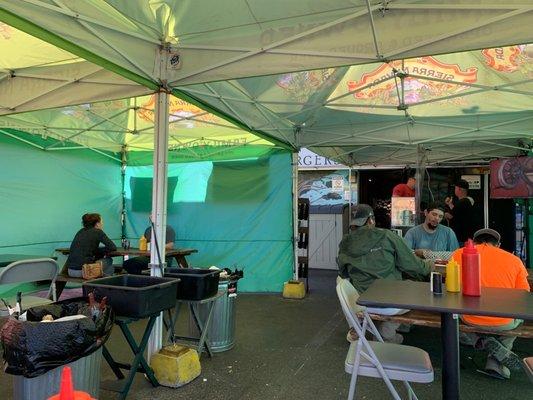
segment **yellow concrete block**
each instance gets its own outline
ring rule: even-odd
[[[285,298],[296,299],[303,299],[305,296],[305,286],[303,282],[297,281],[291,281],[293,280],[284,283],[283,294],[284,299]]]
[[[163,348],[156,354],[151,357],[150,364],[154,372],[156,378],[161,385],[175,388],[180,387],[190,382],[201,374],[201,367],[198,354],[196,350],[187,347],[176,345],[171,345]]]

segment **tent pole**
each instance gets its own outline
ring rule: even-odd
[[[484,228],[489,228],[489,178],[489,174],[485,172],[484,177],[484,194],[483,198],[484,212]]]
[[[416,170],[415,178],[416,178],[415,204],[415,224],[421,223],[420,219],[421,213],[421,202],[423,183],[426,166],[425,151],[422,146],[418,145],[418,150]]]
[[[160,267],[165,267],[160,262],[158,257],[154,235],[156,235],[162,263],[165,259],[166,228],[167,172],[168,132],[168,117],[169,95],[166,91],[161,90],[156,94],[155,111],[154,160],[153,168],[154,172],[153,179],[152,204],[152,220],[155,227],[152,231],[152,237],[150,243],[150,264],[151,276],[162,276]],[[162,337],[163,331],[162,316],[160,315],[157,319],[148,343],[148,359],[162,348]]]
[[[292,152],[292,163],[293,171],[292,176],[293,186],[292,190],[293,196],[293,245],[294,255],[293,278],[294,280],[298,280],[299,276],[298,267],[298,235],[299,237],[298,228],[298,152]]]
[[[122,208],[121,215],[121,239],[126,239],[126,207],[125,184],[125,180],[127,161],[126,150],[126,146],[123,146],[121,153],[121,186],[122,184],[121,197]]]
[[[153,226],[150,244],[150,264],[151,276],[161,276],[165,265],[166,222],[167,212],[167,165],[169,134],[169,104],[170,90],[164,87],[166,80],[169,51],[168,46],[162,46],[157,54],[157,58],[159,62],[159,74],[161,85],[159,91],[155,94],[154,133],[153,178],[152,205],[152,216]],[[157,353],[162,348],[163,325],[162,312],[156,321],[151,335],[149,339],[147,355],[149,361],[153,354]]]
[[[348,211],[349,219],[351,219],[352,201],[352,186],[351,188],[352,180],[352,169],[350,165],[348,171],[349,172],[348,177]]]

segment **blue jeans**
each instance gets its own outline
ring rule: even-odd
[[[494,326],[477,325],[468,323],[462,319],[462,322],[466,325],[482,328],[486,330],[494,331],[494,335],[481,334],[473,333],[465,333],[474,344],[478,341],[476,340],[489,336],[493,336],[505,347],[509,350],[512,350],[513,344],[517,336],[506,336],[498,335],[498,332],[512,330],[516,328],[523,323],[523,320],[515,319],[509,323],[504,325]]]

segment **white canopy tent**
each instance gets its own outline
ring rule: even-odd
[[[155,112],[153,213],[158,237],[164,239],[166,184],[166,157],[168,145],[168,93],[173,94],[278,144],[295,149],[304,146],[349,164],[413,160],[413,150],[432,142],[431,149],[446,154],[440,161],[479,159],[479,152],[488,157],[494,157],[492,144],[497,143],[498,155],[527,150],[531,133],[523,124],[532,118],[528,104],[522,114],[496,115],[474,109],[463,121],[432,115],[430,120],[416,119],[406,106],[404,84],[413,72],[391,62],[431,55],[533,42],[533,5],[526,0],[460,2],[443,0],[413,1],[360,0],[262,1],[238,0],[205,1],[37,0],[0,0],[0,21],[62,49],[46,54],[50,60],[19,64],[8,55],[8,65],[0,65],[0,113],[9,114],[31,110],[156,93]],[[398,103],[392,107],[402,115],[357,115],[344,110],[359,107],[387,110],[392,104],[339,104],[337,100],[376,86],[379,80],[335,94],[339,84],[351,69],[342,66],[381,63],[391,68],[393,75],[382,78],[395,80],[394,89],[398,91]],[[291,100],[269,97],[287,81],[291,96],[292,82],[306,76],[305,70],[327,68],[318,73],[319,94],[304,87],[305,93]],[[501,92],[507,84],[481,84],[451,79],[454,83],[471,91],[490,90]],[[475,149],[460,153],[452,149],[469,147],[478,138],[470,134],[481,131],[494,133]],[[511,94],[531,97],[530,76]],[[440,139],[448,139],[468,136],[469,144],[453,141],[450,150]],[[159,325],[149,352],[159,349],[161,329]],[[436,137],[422,137],[427,127],[439,128]],[[502,126],[520,125],[512,138]],[[288,76],[260,78],[260,75],[296,72]],[[429,80],[435,82],[451,80],[432,75]],[[355,154],[372,154],[368,160]],[[446,99],[453,99],[460,94],[449,94]],[[153,252],[152,263],[158,263]],[[403,126],[403,131],[391,130]]]

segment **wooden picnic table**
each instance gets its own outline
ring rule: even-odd
[[[180,268],[188,268],[188,264],[186,258],[186,256],[199,252],[197,249],[187,248],[178,248],[176,249],[169,249],[165,251],[165,257],[174,257]],[[141,250],[137,248],[131,248],[125,249],[121,248],[117,248],[117,250],[112,252],[107,253],[107,257],[134,256],[143,256],[150,257],[150,250]],[[71,252],[69,248],[59,248],[55,250],[63,255],[67,255]]]
[[[199,252],[197,249],[187,248],[180,248],[176,249],[170,249],[165,251],[165,257],[173,257],[177,262],[179,267],[184,268],[189,268],[186,258],[186,256]],[[56,295],[58,299],[65,287],[67,282],[83,283],[85,280],[82,278],[76,278],[68,276],[68,272],[64,265],[56,279]],[[117,250],[112,252],[107,253],[107,257],[142,256],[150,257],[150,250],[141,250],[137,248],[128,248],[130,249],[117,248]],[[64,255],[68,255],[70,252],[70,248],[57,248],[55,251]]]

